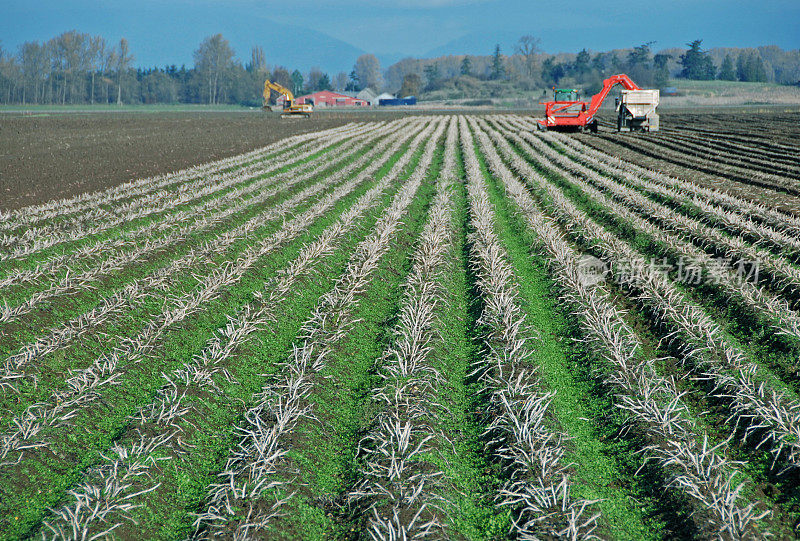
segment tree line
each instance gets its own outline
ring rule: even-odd
[[[172,65],[150,68],[133,68],[135,57],[124,38],[115,44],[109,44],[104,38],[71,30],[42,43],[36,41],[23,43],[15,55],[0,47],[0,104],[144,104],[163,103],[238,104],[256,106],[261,104],[264,80],[269,77],[297,93],[334,88],[330,77],[318,68],[313,68],[304,75],[298,70],[291,71],[283,66],[268,67],[263,48],[252,48],[249,62],[240,62],[227,39],[218,34],[205,38],[194,52],[194,67]],[[343,85],[349,80],[345,74]]]
[[[391,88],[400,88],[400,94],[413,93],[448,98],[472,93],[486,97],[500,96],[512,89],[529,92],[554,86],[579,87],[588,92],[596,92],[602,85],[603,79],[615,73],[626,73],[642,87],[663,88],[673,79],[680,78],[700,80],[714,79],[749,82],[775,82],[783,84],[800,84],[800,51],[784,51],[774,45],[755,49],[720,49],[704,50],[700,38],[689,43],[686,49],[653,50],[653,41],[629,49],[595,52],[584,49],[577,53],[547,54],[539,48],[540,41],[534,36],[527,35],[520,38],[511,54],[505,55],[498,44],[491,55],[479,56],[458,55],[424,59],[406,58],[392,65],[385,71],[385,85]]]
[[[367,88],[423,97],[502,95],[510,87],[522,92],[540,91],[554,85],[579,87],[590,93],[599,89],[605,77],[618,72],[627,73],[642,87],[664,88],[671,78],[713,79],[797,84],[800,79],[800,51],[784,51],[774,46],[751,49],[722,49],[704,50],[700,39],[687,43],[687,49],[652,50],[652,41],[629,49],[595,52],[584,49],[577,53],[547,54],[540,49],[540,40],[530,35],[522,36],[511,53],[505,55],[498,44],[490,55],[480,56],[465,55],[423,59],[407,58],[393,64],[384,70],[375,55],[365,54],[357,59],[350,73],[341,72],[331,76],[318,67],[305,72],[267,64],[264,49],[254,46],[246,63],[238,59],[228,40],[219,34],[205,38],[194,52],[194,65],[190,67],[173,65],[150,68],[133,68],[135,57],[125,39],[111,45],[104,38],[71,30],[44,42],[26,42],[14,54],[0,48],[0,103],[37,104],[118,104],[187,103],[260,105],[264,79],[268,78],[292,90],[295,95],[321,90],[358,91]]]

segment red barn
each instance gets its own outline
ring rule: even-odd
[[[296,98],[295,102],[299,104],[305,104],[309,103],[316,107],[366,107],[370,104],[365,100],[337,93],[332,91],[325,90],[302,96]],[[276,101],[278,105],[283,106],[285,100],[284,96],[280,96]]]

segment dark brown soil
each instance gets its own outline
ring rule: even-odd
[[[664,156],[658,157],[625,145],[626,140],[636,140],[637,134],[619,134],[613,129],[603,128],[600,135],[576,135],[582,142],[627,161],[674,176],[703,184],[711,188],[717,189],[789,212],[800,215],[800,196],[759,184],[752,180],[725,173],[725,167],[711,160],[704,167],[694,167],[690,164]],[[742,132],[745,139],[782,145],[793,144],[791,121],[800,120],[800,115],[789,115],[781,113],[754,113],[749,115],[708,113],[666,113],[662,114],[662,126],[684,130],[702,129],[720,137],[730,136]],[[787,127],[765,130],[763,125]],[[652,137],[645,135],[641,136],[657,142],[659,136]],[[742,126],[753,126],[749,133]]]
[[[169,172],[256,149],[292,135],[336,127],[352,121],[388,120],[411,113],[407,111],[333,112],[317,112],[312,119],[282,119],[276,114],[254,110],[238,112],[119,112],[73,113],[48,116],[26,116],[0,115],[0,210],[12,209],[108,188],[127,181]],[[786,145],[793,145],[798,114],[767,112],[744,114],[711,112],[666,112],[661,116],[664,127],[691,131],[698,128],[707,133],[742,137],[760,142],[773,141]],[[724,174],[715,175],[647,156],[594,136],[579,136],[586,142],[625,159],[675,175],[701,181],[800,214],[800,198],[725,178]],[[415,114],[440,112],[421,110]],[[764,130],[765,125],[779,128]],[[462,114],[479,111],[457,111]]]
[[[352,121],[387,120],[397,114],[321,113],[310,119],[281,119],[279,115],[254,110],[247,112],[132,113],[76,113],[47,116],[22,116],[0,115],[0,209],[8,210],[103,189],[132,180],[169,172],[253,150],[292,135],[336,127]]]

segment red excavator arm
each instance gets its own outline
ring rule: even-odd
[[[626,74],[617,74],[604,80],[603,88],[599,93],[594,95],[589,103],[584,101],[566,102],[544,102],[546,109],[546,119],[538,121],[540,128],[544,129],[563,128],[582,128],[596,126],[593,122],[595,114],[610,91],[615,85],[620,84],[628,90],[641,90]]]
[[[603,87],[601,91],[593,96],[590,102],[586,113],[589,118],[592,118],[612,88],[617,84],[621,84],[626,90],[641,90],[626,74],[618,74],[604,80]]]

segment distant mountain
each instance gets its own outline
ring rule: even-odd
[[[384,53],[375,53],[375,55],[378,59],[382,68],[384,69],[404,58],[411,56],[411,55],[398,52],[388,52]]]
[[[631,47],[648,41],[645,37],[619,38],[619,33],[610,32],[608,36],[598,37],[592,40],[587,38],[589,30],[577,28],[573,31],[568,31],[555,27],[550,26],[545,28],[507,28],[491,31],[469,33],[428,51],[423,57],[431,58],[450,55],[460,55],[487,56],[493,54],[496,44],[500,44],[502,55],[513,55],[520,36],[531,34],[541,39],[540,50],[553,54],[563,52],[575,53],[584,48],[597,51]],[[655,50],[661,48],[656,43]]]
[[[479,32],[467,34],[438,47],[432,49],[425,54],[422,58],[431,58],[450,55],[491,55],[494,51],[496,44],[500,44],[502,53],[507,55],[513,54],[515,45],[521,34],[505,30],[490,32]]]
[[[232,3],[224,5],[205,3],[197,7],[185,2],[161,2],[135,6],[120,2],[84,2],[69,2],[70,7],[54,6],[43,11],[36,3],[19,3],[3,10],[7,12],[0,20],[0,34],[3,48],[13,50],[24,41],[46,40],[68,30],[75,29],[81,32],[101,35],[113,44],[123,37],[129,40],[135,66],[145,67],[178,64],[193,65],[193,52],[204,37],[220,32],[229,40],[239,59],[245,62],[249,60],[251,46],[263,46],[267,63],[306,70],[316,65],[332,75],[340,71],[350,72],[357,57],[364,52],[350,44],[314,30],[278,23],[270,19],[267,3],[261,5]]]

